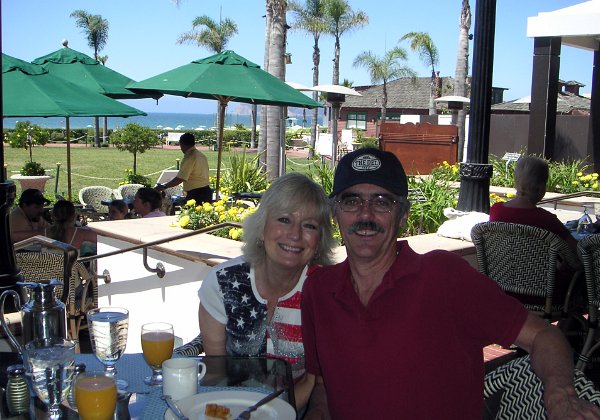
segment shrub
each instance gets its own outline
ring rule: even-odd
[[[151,185],[149,178],[145,176],[139,174],[135,174],[132,170],[128,169],[124,172],[126,173],[125,177],[121,182],[120,180],[119,185],[132,184],[140,184],[145,186],[146,187],[150,187]]]
[[[45,171],[41,164],[37,162],[33,161],[32,161],[25,163],[25,164],[20,170],[20,174],[24,176],[41,176],[45,175]]]
[[[228,170],[224,172],[222,180],[223,184],[222,191],[231,194],[241,192],[261,192],[266,190],[267,186],[267,177],[265,173],[261,171],[258,164],[259,154],[253,156],[245,151],[238,153],[231,151],[229,154],[229,161]]]

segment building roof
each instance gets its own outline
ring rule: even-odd
[[[429,105],[431,77],[418,77],[416,78],[401,78],[387,83],[388,101],[387,108],[413,109],[428,109]],[[377,85],[373,86],[362,86],[354,88],[363,96],[347,96],[345,101],[342,105],[343,108],[381,108],[381,101],[383,97],[383,85]],[[453,89],[454,79],[449,77],[442,77],[442,90],[441,95],[453,94]]]
[[[569,92],[562,91],[558,93],[557,104],[557,114],[570,114],[576,111],[582,111],[586,113],[590,111],[591,99],[584,96],[574,94]],[[502,113],[498,111],[504,111],[529,113],[530,98],[527,102],[523,98],[515,100],[492,105],[491,109],[493,113]]]

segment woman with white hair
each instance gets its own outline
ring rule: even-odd
[[[266,356],[285,359],[290,362],[296,383],[295,390],[297,407],[305,406],[313,386],[304,373],[304,349],[302,344],[300,306],[304,281],[311,266],[330,264],[333,244],[330,206],[322,187],[301,173],[289,173],[275,180],[262,197],[259,208],[244,221],[244,236],[243,255],[218,265],[205,277],[199,292],[199,323],[206,355]]]

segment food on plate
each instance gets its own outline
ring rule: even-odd
[[[205,406],[205,415],[207,419],[212,419],[227,420],[231,419],[230,411],[231,411],[228,407],[210,403]]]

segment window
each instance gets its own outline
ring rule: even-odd
[[[350,112],[347,114],[346,127],[348,129],[357,129],[366,130],[367,126],[367,112]]]
[[[401,119],[401,114],[399,113],[394,113],[386,112],[386,121],[400,121]],[[377,115],[377,120],[380,121],[381,119],[381,112],[378,112]]]

